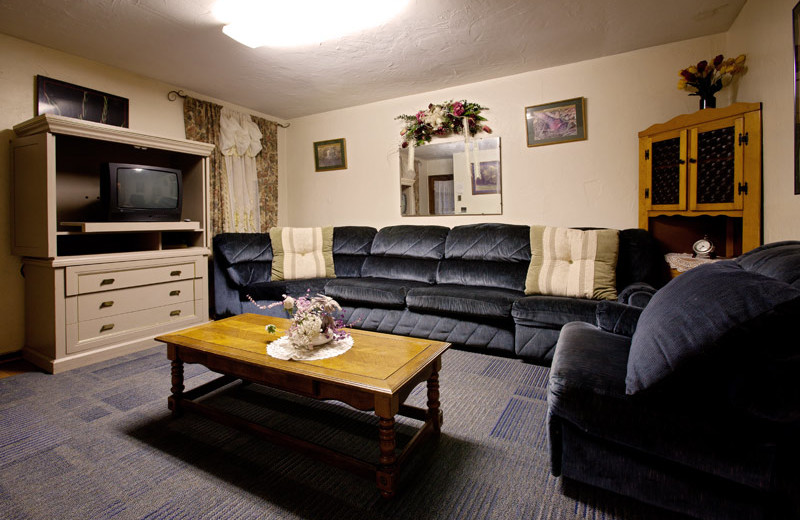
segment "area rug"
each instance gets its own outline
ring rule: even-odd
[[[190,413],[174,420],[167,409],[171,371],[164,347],[156,348],[60,374],[27,373],[0,380],[0,517],[10,519],[415,519],[537,519],[673,520],[683,518],[622,497],[550,476],[545,422],[548,369],[510,359],[452,349],[443,356],[440,393],[445,425],[439,442],[416,454],[401,477],[399,494],[390,501],[379,496],[375,483]],[[321,402],[293,396],[257,385],[234,385],[208,397],[210,403],[239,415],[368,460],[378,457],[377,419],[336,402]],[[186,387],[191,388],[217,376],[199,365],[185,365]],[[407,442],[419,422],[402,419],[397,426],[399,442]],[[408,402],[424,407],[425,384],[416,387]]]

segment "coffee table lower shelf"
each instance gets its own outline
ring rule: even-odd
[[[375,478],[382,496],[389,499],[395,495],[397,475],[412,453],[430,439],[437,438],[440,434],[443,416],[439,406],[438,379],[438,368],[435,364],[427,380],[428,400],[428,410],[404,404],[399,405],[397,415],[425,422],[401,451],[397,454],[394,417],[379,417],[378,437],[380,448],[380,458],[377,464],[368,462],[321,445],[292,436],[274,429],[239,417],[199,401],[203,396],[234,383],[251,383],[237,377],[225,375],[185,392],[183,385],[183,361],[172,359],[172,394],[168,399],[168,407],[177,418],[185,411],[197,413],[217,422],[261,437],[274,444],[288,448],[368,479]]]

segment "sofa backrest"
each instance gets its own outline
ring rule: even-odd
[[[364,262],[360,276],[374,278],[386,278],[417,281],[432,283],[436,281],[436,273],[439,261],[443,256],[449,228],[441,226],[419,225],[400,225],[385,227],[379,230],[373,240],[370,254]]]
[[[526,276],[531,257],[530,244],[530,226],[490,223],[457,226],[451,229],[448,234],[445,246],[444,259],[439,263],[436,282],[442,284],[455,284],[471,286],[496,287],[524,291]]]
[[[782,241],[764,245],[750,251],[738,257],[735,261],[746,270],[768,276],[787,283],[796,288],[800,289],[800,241]]]
[[[343,226],[334,228],[333,241],[333,253],[335,273],[337,277],[357,277],[361,276],[362,267],[371,250],[372,244],[378,229],[364,226]]]

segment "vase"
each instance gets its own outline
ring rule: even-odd
[[[324,332],[320,332],[315,338],[310,341],[311,346],[319,346],[327,343],[331,341],[334,337],[330,332],[326,331]]]
[[[716,108],[716,100],[714,94],[699,94],[700,99],[699,102],[699,106],[700,110],[711,108]]]

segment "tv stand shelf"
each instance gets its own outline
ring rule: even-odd
[[[176,222],[60,222],[61,227],[70,228],[79,228],[74,231],[59,232],[59,234],[71,234],[76,232],[85,233],[115,233],[165,231],[201,231],[201,223],[196,221],[184,222],[186,221],[180,221]]]
[[[52,115],[42,115],[15,126],[11,145],[12,165],[12,253],[24,257],[26,335],[23,357],[49,372],[63,371],[157,345],[154,336],[208,321],[208,263],[209,249],[207,198],[209,158],[214,146],[210,144],[148,135],[123,128]],[[106,222],[100,192],[105,163],[143,164],[180,170],[182,174],[182,220],[167,222]]]

